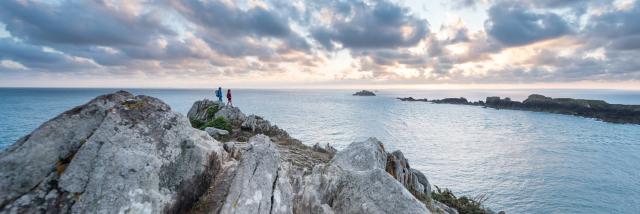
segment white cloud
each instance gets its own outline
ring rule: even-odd
[[[29,69],[20,63],[15,61],[9,60],[3,60],[1,61],[0,62],[0,67],[11,70],[27,70]]]

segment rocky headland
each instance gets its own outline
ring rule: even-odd
[[[360,91],[359,91],[353,94],[353,96],[376,96],[374,92],[366,90],[362,90]]]
[[[433,199],[435,194],[444,202],[461,207],[461,214],[469,207],[462,207],[455,197],[432,191],[429,181],[423,173],[411,167],[401,151],[388,152],[383,143],[374,138],[352,143],[340,152],[328,145],[308,146],[293,138],[285,131],[256,115],[245,116],[238,108],[207,100],[196,101],[187,116],[172,111],[168,105],[157,98],[120,91],[100,96],[82,105],[65,112],[50,120],[0,153],[0,213],[459,213],[455,209]],[[476,207],[476,213],[493,213]]]
[[[576,99],[568,98],[553,98],[535,94],[531,94],[527,99],[522,102],[514,101],[509,98],[501,98],[496,96],[492,97],[487,97],[485,101],[470,102],[463,98],[450,98],[429,100],[425,99],[415,99],[411,97],[398,99],[404,101],[416,101],[429,102],[441,104],[447,104],[470,105],[486,107],[498,109],[524,110],[528,111],[545,112],[578,116],[598,119],[606,122],[640,124],[640,105],[633,105],[611,104],[601,100]]]

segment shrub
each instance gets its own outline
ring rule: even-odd
[[[454,195],[450,190],[445,188],[443,192],[439,187],[434,185],[436,187],[436,191],[432,191],[432,197],[433,199],[445,204],[450,207],[455,208],[461,214],[487,214],[492,213],[483,207],[482,203],[487,200],[486,195],[482,194],[473,198],[468,198],[467,196],[463,196],[459,198]]]
[[[206,112],[207,116],[206,116],[208,120],[212,119],[215,115],[215,112],[216,114],[218,110],[219,112],[219,107],[218,105],[214,105],[209,107],[206,109]]]
[[[199,128],[203,130],[207,127],[212,127],[229,131],[230,133],[232,129],[232,128],[230,123],[223,117],[218,117],[213,120],[205,123],[204,125]]]
[[[200,129],[205,123],[206,122],[193,118],[189,118],[190,122],[192,127],[195,128]]]

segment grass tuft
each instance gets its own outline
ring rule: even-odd
[[[484,208],[482,204],[488,199],[486,195],[482,194],[472,198],[466,197],[468,196],[457,197],[448,189],[441,190],[439,187],[434,185],[437,191],[432,191],[432,198],[452,208],[454,208],[461,214],[486,214],[493,213]]]

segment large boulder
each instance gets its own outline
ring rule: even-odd
[[[172,111],[168,105],[155,98],[144,96],[134,96],[127,92],[121,91],[116,93],[100,96],[89,102],[64,113],[47,122],[0,154],[0,211],[34,213],[32,212],[119,213],[133,212],[138,213],[183,212],[190,208],[200,195],[204,193],[226,155],[221,145],[204,132],[191,128],[187,118]]]
[[[217,112],[224,104],[218,101],[212,101],[207,99],[203,99],[195,102],[194,103],[188,112],[187,115],[188,118],[203,121],[207,121],[215,118],[213,118]]]

